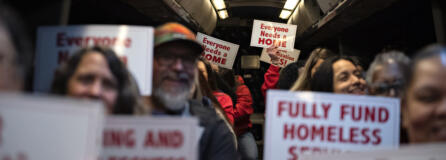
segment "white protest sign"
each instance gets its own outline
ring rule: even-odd
[[[68,60],[69,56],[82,47],[97,45],[111,47],[118,55],[135,78],[142,95],[151,95],[152,78],[153,44],[153,28],[149,27],[118,25],[83,25],[78,26],[65,26],[41,27],[38,29],[37,40],[36,61],[34,83],[34,90],[38,92],[49,92],[55,69],[63,62]]]
[[[302,160],[446,160],[446,143],[435,143],[431,144],[413,144],[401,146],[399,149],[381,150],[370,151],[350,152],[335,154],[306,155],[302,155]]]
[[[278,55],[277,55],[279,58],[279,63],[280,61],[279,67],[281,67],[283,68],[289,64],[294,62],[297,61],[300,54],[300,50],[295,49],[292,51],[280,50]],[[266,50],[268,49],[264,48],[262,51],[260,58],[260,60],[267,63],[272,64],[271,59],[268,54]]]
[[[292,25],[280,23],[270,22],[268,21],[254,20],[252,31],[251,40],[250,46],[260,47],[265,48],[267,48],[275,44],[281,49],[288,50],[290,51],[294,49],[295,38],[297,27],[296,25]]]
[[[17,95],[0,94],[0,159],[5,160],[96,160],[99,155],[104,117],[103,107],[102,103],[58,98]]]
[[[102,160],[164,160],[196,160],[198,153],[198,120],[194,118],[168,117],[158,117],[154,118],[146,117],[135,117],[114,116],[106,118],[106,125],[104,131],[103,149],[101,154]]]
[[[267,94],[265,141],[264,155],[266,160],[275,159],[299,159],[303,154],[326,153],[337,153],[345,151],[353,151],[379,149],[396,149],[399,145],[399,137],[400,103],[398,99],[390,98],[336,94],[309,92],[294,92],[274,90],[269,90]]]
[[[204,51],[203,57],[210,62],[216,64],[220,66],[228,69],[232,69],[234,61],[235,61],[239,47],[239,45],[224,41],[198,32],[196,38],[196,39],[199,43],[203,45]]]

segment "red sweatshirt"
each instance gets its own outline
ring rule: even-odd
[[[253,102],[251,94],[249,88],[245,85],[244,84],[242,77],[238,76],[237,78],[239,85],[236,91],[237,98],[237,102],[235,107],[234,109],[235,127],[235,131],[237,135],[240,135],[248,131],[252,126],[252,124],[250,120],[250,115],[253,114],[253,110],[254,111],[252,106]]]
[[[280,67],[274,65],[270,65],[269,69],[267,71],[264,76],[264,82],[262,85],[261,90],[262,94],[266,99],[266,90],[271,89],[276,89],[279,78],[280,74],[279,76]]]
[[[231,97],[223,92],[219,91],[213,91],[213,94],[219,102],[225,112],[228,119],[233,126],[234,124],[234,116],[233,103]]]

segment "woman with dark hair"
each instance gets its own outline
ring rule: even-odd
[[[223,109],[225,112],[228,119],[232,126],[234,123],[234,119],[233,102],[230,96],[224,92],[220,90],[217,85],[217,75],[215,71],[213,71],[209,63],[205,60],[199,60],[197,66],[199,71],[204,77],[209,85],[209,87],[212,91],[213,94],[218,101],[220,105]]]
[[[304,69],[301,75],[300,74],[297,80],[291,88],[290,90],[293,91],[303,91],[310,90],[310,82],[311,82],[314,75],[319,66],[324,62],[324,60],[330,57],[335,55],[332,51],[326,48],[315,48],[311,53],[305,64]]]
[[[99,99],[103,101],[109,114],[133,114],[134,108],[138,103],[139,93],[135,90],[136,84],[132,84],[131,75],[117,56],[111,49],[99,47],[93,47],[91,48],[84,48],[74,53],[66,63],[60,66],[56,72],[52,85],[52,93],[57,94],[80,98],[95,99]]]
[[[234,108],[234,120],[235,118],[234,126],[237,136],[239,152],[243,160],[254,160],[258,158],[258,152],[254,137],[251,132],[252,124],[250,117],[254,111],[252,106],[253,100],[249,89],[244,83],[243,78],[239,76],[235,77],[233,70],[227,69],[220,69],[219,75],[221,76],[223,80],[229,84],[231,89],[236,93],[236,98],[234,102],[235,103]]]
[[[362,73],[355,63],[350,57],[340,56],[335,56],[327,59],[321,64],[315,73],[310,84],[310,90],[315,91],[328,92],[346,94],[357,94],[362,95],[366,94],[366,83]]]
[[[439,45],[431,45],[418,52],[413,60],[409,65],[408,80],[406,84],[404,95],[402,102],[402,126],[407,130],[409,142],[412,143],[440,142],[446,142],[446,87],[445,83],[446,79],[446,47]]]

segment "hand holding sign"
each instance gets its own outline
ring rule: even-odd
[[[268,48],[267,49],[268,56],[271,58],[271,62],[272,64],[277,66],[277,64],[278,66],[280,62],[279,61],[279,57],[276,55],[279,54],[279,51],[277,46],[275,45],[272,46]]]

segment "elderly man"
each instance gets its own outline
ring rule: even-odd
[[[203,132],[200,139],[199,152],[199,156],[201,160],[220,160],[237,159],[234,139],[228,128],[222,119],[218,118],[213,108],[208,105],[204,105],[200,102],[189,99],[197,67],[197,60],[203,50],[202,46],[195,41],[195,36],[188,28],[176,23],[168,23],[155,28],[155,43],[153,69],[153,95],[145,101],[151,106],[152,115],[159,115],[182,116],[186,117],[190,116],[197,117],[200,122],[200,126],[204,128]]]

